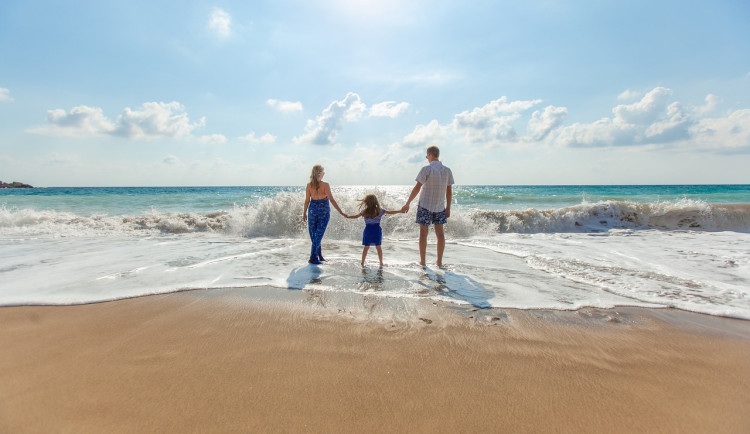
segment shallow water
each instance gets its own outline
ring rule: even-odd
[[[750,206],[734,186],[727,193],[716,187],[705,197],[682,197],[654,202],[655,189],[619,187],[628,194],[609,191],[614,199],[595,202],[578,197],[578,202],[540,209],[532,206],[550,192],[540,189],[524,205],[506,210],[491,197],[502,187],[457,187],[451,220],[446,226],[447,243],[444,269],[417,266],[417,227],[414,223],[415,206],[408,213],[383,217],[385,267],[378,269],[376,252],[371,251],[367,268],[360,267],[362,220],[346,220],[334,212],[323,245],[328,262],[318,267],[306,263],[310,245],[301,215],[304,196],[301,189],[269,187],[180,189],[64,189],[55,193],[0,196],[0,305],[35,304],[75,304],[191,289],[274,287],[280,290],[314,289],[386,297],[420,298],[483,307],[571,310],[589,306],[604,308],[619,306],[671,307],[713,315],[750,319]],[[386,208],[399,208],[411,188],[407,186],[383,187],[350,186],[333,189],[342,208],[354,213],[357,199],[368,191],[375,191]],[[434,234],[429,235],[428,262],[434,263]],[[567,191],[568,202],[577,196],[573,187],[555,187]],[[729,204],[711,202],[729,196],[735,200]]]

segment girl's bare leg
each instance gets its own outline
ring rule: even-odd
[[[364,266],[366,257],[369,249],[369,246],[364,246],[361,261],[361,265]]]
[[[382,268],[383,264],[383,257],[382,250],[380,245],[376,245],[376,250],[378,255],[380,267],[381,266]]]

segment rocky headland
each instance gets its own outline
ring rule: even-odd
[[[34,188],[31,185],[15,181],[11,183],[7,183],[0,181],[0,188]]]

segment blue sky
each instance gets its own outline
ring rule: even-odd
[[[249,1],[4,1],[0,5],[0,180],[25,182],[40,186],[197,185],[304,185],[314,163],[325,165],[327,182],[342,184],[411,184],[424,161],[424,149],[433,143],[441,148],[441,160],[452,169],[458,184],[599,184],[750,183],[750,4],[746,1],[419,1],[371,0]]]

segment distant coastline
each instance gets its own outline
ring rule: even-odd
[[[11,183],[7,183],[0,181],[0,188],[35,188],[31,185],[15,181]]]

